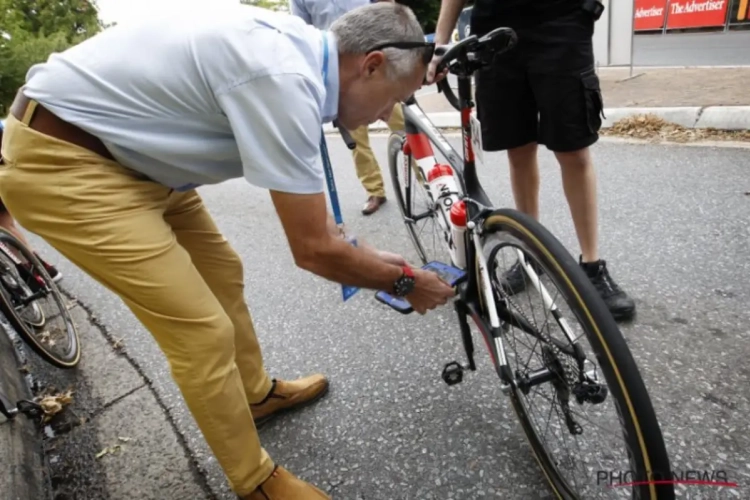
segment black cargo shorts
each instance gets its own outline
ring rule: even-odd
[[[594,72],[593,37],[594,20],[591,14],[579,9],[539,25],[513,26],[518,35],[518,43],[513,50],[497,56],[490,67],[480,71],[475,75],[477,116],[481,124],[483,148],[488,151],[501,151],[536,142],[555,152],[571,152],[590,146],[597,141],[603,115],[603,102],[598,75]]]

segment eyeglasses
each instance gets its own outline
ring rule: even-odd
[[[429,65],[434,55],[436,44],[429,42],[412,42],[405,41],[401,42],[387,42],[376,46],[368,50],[366,54],[387,48],[406,49],[406,50],[413,49],[423,49],[422,56],[422,61],[425,66]]]

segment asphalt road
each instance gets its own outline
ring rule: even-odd
[[[524,500],[548,498],[549,493],[507,401],[503,398],[481,342],[477,344],[479,370],[456,387],[447,387],[439,376],[445,362],[463,359],[456,323],[450,309],[405,317],[385,309],[367,291],[342,304],[339,287],[295,268],[267,193],[239,180],[200,189],[217,222],[244,259],[248,298],[271,375],[288,378],[321,371],[331,378],[332,392],[316,405],[278,420],[261,431],[261,438],[273,458],[301,476],[335,492],[334,498],[371,500],[500,498]],[[682,487],[682,498],[748,498],[750,436],[750,371],[746,360],[750,357],[750,250],[749,149],[628,144],[603,141],[593,152],[599,173],[601,209],[601,251],[616,278],[637,300],[639,311],[636,323],[623,327],[657,409],[675,470],[726,470],[742,489],[719,492],[709,487]],[[88,306],[112,335],[123,338],[128,352],[152,383],[217,498],[231,499],[223,476],[184,405],[155,342],[119,300],[63,260],[64,286]],[[356,233],[377,246],[414,257],[393,199],[378,213],[366,219],[358,213],[366,197],[355,176],[349,153],[334,137],[329,142],[345,219]],[[542,152],[542,220],[577,257],[578,251],[553,156]],[[510,203],[507,164],[503,156],[490,155],[481,175],[489,194],[500,206]],[[193,480],[188,474],[177,478],[168,468],[150,471],[150,480],[162,477],[165,486]],[[145,433],[160,418],[134,412],[133,417]],[[385,138],[374,136],[370,142],[384,166]],[[54,260],[54,252],[34,238],[42,252]],[[117,468],[131,467],[125,454]]]
[[[634,41],[634,66],[719,66],[750,65],[750,53],[747,49],[750,45],[750,31],[735,31],[724,33],[673,33],[653,35],[636,35]]]

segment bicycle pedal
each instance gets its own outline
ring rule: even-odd
[[[446,364],[444,368],[442,373],[442,377],[445,383],[450,386],[455,385],[463,381],[463,373],[464,369],[462,365],[455,361]]]

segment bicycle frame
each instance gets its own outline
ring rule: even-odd
[[[470,369],[476,371],[473,342],[466,316],[471,317],[483,337],[499,376],[505,384],[511,384],[513,378],[509,368],[501,338],[501,319],[495,302],[485,256],[477,250],[481,248],[480,236],[482,225],[480,221],[492,206],[477,177],[471,138],[470,115],[472,104],[463,97],[470,94],[471,82],[469,76],[459,76],[458,81],[461,106],[461,123],[463,143],[463,160],[444,136],[432,123],[420,107],[414,96],[402,104],[405,122],[406,141],[404,145],[405,170],[410,168],[408,157],[412,156],[424,179],[426,170],[434,165],[436,160],[431,144],[435,144],[440,153],[447,159],[454,171],[464,196],[468,218],[466,249],[468,281],[459,286],[459,297],[454,303],[461,327],[462,338]],[[411,190],[410,176],[406,174],[404,187],[409,198]],[[485,305],[489,318],[489,324],[483,319],[481,301]],[[448,245],[462,243],[448,241]]]
[[[447,246],[465,244],[466,250],[468,281],[458,286],[458,297],[454,303],[459,320],[464,348],[467,356],[469,369],[476,371],[473,341],[466,316],[471,317],[482,336],[506,392],[516,383],[507,360],[502,338],[505,325],[513,324],[534,337],[543,340],[535,329],[521,316],[508,309],[504,301],[497,302],[492,289],[486,256],[480,251],[483,221],[494,209],[478,178],[472,141],[471,116],[473,103],[469,97],[471,93],[471,77],[457,74],[462,137],[463,157],[460,156],[422,110],[414,96],[402,104],[405,123],[406,140],[403,146],[405,172],[410,168],[409,155],[413,158],[424,180],[426,170],[434,166],[436,159],[432,144],[446,158],[453,170],[462,192],[460,198],[466,203],[467,219],[466,241],[462,242],[446,241]],[[520,260],[534,287],[539,291],[545,305],[558,323],[567,338],[568,344],[553,338],[552,342],[564,353],[577,357],[572,347],[575,343],[571,331],[533,269],[524,261],[522,252],[517,250]],[[551,380],[555,376],[547,369],[531,375],[530,383],[534,385]],[[404,175],[406,196],[410,199],[411,185],[411,175]],[[483,311],[489,320],[484,320]]]

